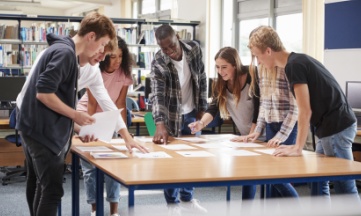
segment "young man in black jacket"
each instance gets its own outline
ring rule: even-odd
[[[104,47],[117,36],[111,20],[105,16],[95,13],[91,13],[83,18],[78,33],[73,38],[67,37],[60,37],[53,34],[48,34],[47,39],[49,47],[42,56],[33,66],[34,73],[21,92],[22,98],[18,98],[18,121],[16,127],[20,132],[22,138],[28,172],[27,187],[27,199],[31,216],[37,216],[44,215],[53,216],[57,215],[57,207],[64,193],[62,183],[65,166],[65,157],[71,145],[71,138],[73,130],[73,121],[80,125],[85,125],[93,123],[94,119],[84,112],[78,112],[74,109],[76,100],[78,72],[79,68],[77,55],[85,54],[90,57],[104,51]]]

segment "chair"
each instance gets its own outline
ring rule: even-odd
[[[7,184],[26,180],[25,175],[26,177],[26,171],[25,162],[24,160],[24,166],[22,167],[18,166],[15,168],[11,168],[3,167],[2,166],[1,171],[6,175],[2,177],[2,185],[7,185]],[[15,133],[16,134],[7,135],[5,138],[8,142],[13,143],[18,147],[21,147],[21,138],[18,133],[18,132],[15,128],[16,122],[16,109],[13,109],[10,115],[9,126],[11,129],[15,129]]]
[[[150,136],[154,136],[156,130],[156,126],[151,112],[147,112],[146,114],[145,112],[144,118],[145,124],[147,128],[149,135]]]
[[[140,109],[138,104],[133,98],[129,97],[127,97],[126,100],[126,105],[129,110],[134,111],[139,111]]]

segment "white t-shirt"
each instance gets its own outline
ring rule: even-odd
[[[100,70],[98,64],[93,66],[87,64],[80,68],[79,76],[78,81],[78,90],[85,88],[89,88],[99,105],[104,111],[109,111],[118,109],[109,96],[107,91],[104,86],[103,81]],[[16,103],[19,109],[21,109],[21,104],[31,77],[40,58],[43,54],[45,50],[39,53],[29,73],[25,83],[22,89],[17,98]],[[123,120],[120,115],[119,115],[115,130],[118,132],[120,129],[127,128]]]
[[[182,114],[187,114],[193,111],[194,107],[195,107],[193,99],[193,92],[192,88],[191,74],[188,63],[187,63],[185,55],[185,53],[183,50],[182,59],[183,60],[177,61],[176,61],[172,59],[171,60],[175,67],[178,72],[179,82],[181,87],[181,91],[182,99],[181,104],[182,110]]]

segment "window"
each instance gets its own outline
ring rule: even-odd
[[[155,1],[157,0],[142,0],[142,9],[141,7],[142,14],[146,14],[155,13],[156,11],[156,3]]]
[[[233,16],[233,12],[232,14],[233,9],[233,5],[232,1],[228,0],[229,1],[223,1],[222,14],[223,14],[222,23],[222,30],[221,28],[222,36],[222,43],[221,43],[223,47],[228,46],[232,46],[232,32]]]
[[[285,15],[277,16],[276,19],[276,28],[279,35],[283,44],[287,51],[300,52],[302,52],[302,32],[303,34],[302,28],[303,24],[302,19],[302,13],[298,13],[294,14]]]
[[[259,18],[261,19],[257,19],[245,20],[240,22],[239,51],[239,56],[240,54],[242,64],[247,65],[251,64],[251,55],[250,51],[248,47],[249,39],[249,35],[253,29],[261,25],[268,25],[268,18]]]

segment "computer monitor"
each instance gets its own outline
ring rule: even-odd
[[[348,102],[354,111],[359,112],[361,112],[361,81],[347,81],[346,84],[346,95]]]
[[[20,92],[25,82],[26,78],[25,76],[19,76],[17,77],[0,77],[0,101],[3,102],[9,102],[16,101],[17,96]]]

